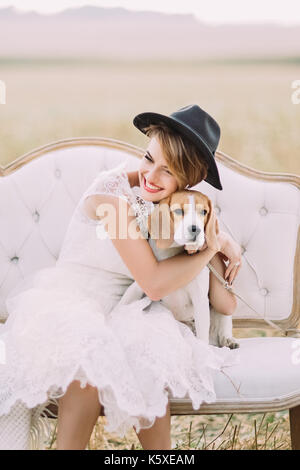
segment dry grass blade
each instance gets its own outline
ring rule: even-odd
[[[266,415],[266,413],[264,413],[261,421],[259,426],[258,433],[259,435],[260,431],[261,428]],[[268,423],[267,424],[268,426]]]
[[[192,420],[190,423],[188,434],[188,446],[190,449],[191,445],[191,434],[192,424]]]
[[[203,425],[203,437],[204,441],[202,449],[203,448],[205,451],[206,447],[206,437],[205,433],[207,426],[206,424],[205,428]]]
[[[53,430],[50,443],[49,446],[49,450],[51,450],[53,445],[56,440],[57,434],[56,436],[57,426],[58,421],[56,418],[55,423],[54,430]]]
[[[254,424],[255,440],[255,450],[258,450],[257,433],[256,422],[256,420],[254,420]]]
[[[232,440],[232,445],[231,450],[234,450],[234,445],[236,437],[237,425],[235,425],[234,430],[234,432]]]
[[[202,432],[202,433],[199,438],[195,447],[197,449],[200,442],[203,436],[205,431],[204,426]]]
[[[267,438],[265,442],[265,446],[267,442],[271,437],[272,435],[278,427],[279,423],[277,423],[274,427],[271,432]]]
[[[229,438],[225,439],[222,441],[221,442],[217,448],[215,449],[217,450],[221,449],[224,444],[225,447],[225,443],[228,443],[228,446],[230,446],[231,440],[230,438],[228,439]]]
[[[225,426],[220,434],[209,443],[207,447],[208,447],[213,443],[220,437],[223,435],[227,428],[232,418],[233,414],[231,414]]]

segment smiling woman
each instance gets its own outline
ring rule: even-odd
[[[190,397],[194,409],[198,409],[203,402],[212,403],[216,398],[212,374],[236,363],[237,356],[229,349],[210,346],[195,335],[188,327],[175,319],[171,311],[160,302],[161,297],[185,285],[203,271],[205,288],[208,283],[208,269],[204,269],[222,244],[207,242],[207,249],[192,256],[180,253],[167,259],[157,260],[148,241],[142,237],[131,239],[129,228],[132,223],[142,236],[153,202],[161,200],[178,188],[177,173],[169,166],[158,140],[152,138],[148,150],[153,160],[144,159],[139,169],[139,182],[143,178],[159,188],[154,194],[140,185],[143,195],[135,193],[127,177],[125,164],[100,172],[82,196],[71,218],[55,265],[37,271],[6,298],[6,306],[9,319],[2,330],[1,338],[10,353],[5,364],[0,364],[0,416],[10,413],[12,407],[20,399],[30,408],[49,404],[44,400],[59,399],[57,450],[85,449],[102,405],[105,411],[107,432],[116,432],[121,438],[133,427],[144,449],[171,449],[169,397]],[[125,237],[99,237],[99,230],[103,234],[102,221],[86,212],[86,199],[92,204],[91,208],[103,203],[109,203],[116,214],[116,229],[128,227]],[[126,204],[128,219],[119,224],[119,200]],[[143,297],[137,297],[131,287],[136,283],[142,288]],[[208,298],[205,289],[201,292],[204,307],[208,309]],[[1,440],[0,428],[0,448],[7,444],[7,435]]]
[[[168,166],[168,163],[164,156],[164,151],[158,139],[154,136],[151,140],[144,156],[141,161],[139,169],[139,177],[141,192],[141,197],[154,203],[169,195],[178,189],[178,180],[176,176],[172,174]]]
[[[166,163],[164,163],[177,179],[179,191],[187,187],[191,187],[203,180],[220,190],[223,189],[221,183],[217,165],[215,161],[215,153],[219,143],[221,131],[219,125],[214,118],[196,104],[183,107],[167,116],[159,113],[151,112],[147,112],[141,113],[134,117],[133,123],[141,132],[150,137],[156,136],[162,148]]]
[[[192,142],[187,139],[183,139],[179,133],[174,131],[164,123],[159,124],[152,124],[145,128],[145,132],[148,137],[154,138],[154,142],[158,141],[161,147],[161,152],[158,152],[157,159],[166,162],[161,166],[165,171],[176,178],[178,185],[178,190],[191,187],[206,178],[208,171],[208,165],[204,158],[201,158],[201,154],[199,150]],[[146,152],[147,156],[143,156],[151,162],[155,164],[155,157],[158,145],[151,142]],[[154,148],[154,152],[150,151]]]
[[[139,113],[133,120],[133,124],[143,133],[151,138],[150,142],[140,165],[138,173],[142,197],[155,204],[171,195],[173,192],[191,188],[203,180],[220,190],[223,190],[217,166],[215,159],[215,153],[218,146],[221,133],[220,127],[214,118],[196,104],[183,107],[168,116],[153,112]],[[223,253],[229,264],[226,270],[226,278],[232,283],[241,265],[241,249],[233,239],[226,232],[222,232],[223,239],[227,238],[226,245],[227,254]]]

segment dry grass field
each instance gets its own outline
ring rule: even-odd
[[[6,104],[0,106],[0,165],[5,165],[28,151],[59,139],[84,136],[110,137],[144,147],[148,141],[132,124],[133,117],[139,112],[152,111],[168,114],[188,104],[196,103],[213,115],[220,124],[222,133],[219,149],[237,160],[258,170],[273,172],[300,173],[300,105],[291,104],[292,81],[300,78],[300,65],[296,63],[245,63],[147,62],[120,62],[61,60],[35,60],[0,61],[0,80],[5,81],[7,89]],[[260,414],[172,417],[172,437],[174,449],[290,449],[288,413],[284,412]],[[133,429],[123,440],[104,432],[105,417],[99,418],[89,445],[89,449],[141,449]],[[272,332],[236,330],[236,337],[272,334]],[[53,439],[47,448],[55,450],[55,422],[53,422]]]
[[[236,159],[257,169],[275,172],[299,173],[300,142],[299,138],[300,118],[300,105],[291,104],[292,81],[300,78],[300,64],[272,63],[268,64],[247,62],[240,64],[185,62],[120,62],[60,60],[15,60],[9,61],[0,59],[0,80],[5,81],[7,89],[6,104],[0,106],[0,164],[4,165],[36,147],[64,138],[84,136],[95,136],[110,137],[144,147],[148,140],[132,124],[133,117],[139,112],[154,111],[168,114],[188,104],[196,103],[212,114],[220,124],[222,132],[219,149]]]
[[[290,450],[290,444],[288,413],[285,411],[273,413],[261,414],[241,414],[198,416],[175,416],[171,417],[172,431],[172,449],[177,450]],[[106,417],[99,417],[87,448],[89,450],[143,450],[133,429],[121,440],[116,434],[108,434],[104,429]],[[45,447],[46,450],[56,450],[56,429],[57,423],[54,419],[51,425],[53,432],[51,440]]]

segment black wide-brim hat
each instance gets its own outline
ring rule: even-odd
[[[217,122],[206,112],[195,104],[186,106],[174,112],[168,116],[153,112],[146,112],[136,115],[133,120],[133,125],[146,135],[145,128],[152,124],[158,124],[162,122],[169,126],[183,136],[192,141],[199,150],[199,159],[203,157],[208,164],[208,172],[207,176],[204,180],[219,190],[223,190],[220,180],[218,169],[215,160],[215,154],[220,138],[221,131]]]

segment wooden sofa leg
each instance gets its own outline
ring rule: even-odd
[[[294,450],[300,450],[300,405],[290,409],[289,410],[290,428],[290,432],[292,448]]]

